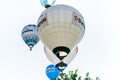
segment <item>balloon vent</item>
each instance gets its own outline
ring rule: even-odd
[[[70,49],[66,47],[62,46],[58,47],[57,47],[53,49],[53,53],[61,60],[62,60],[70,53]]]
[[[30,50],[31,52],[34,45],[32,44],[27,45],[29,46]]]
[[[59,62],[61,63],[56,64],[56,66],[61,73],[67,66],[67,64],[63,62]]]
[[[44,8],[48,8],[52,6],[48,4],[44,6],[46,7]]]

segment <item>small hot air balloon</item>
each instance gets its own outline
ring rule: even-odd
[[[53,4],[57,1],[55,0],[40,0],[41,5],[45,7],[46,8],[51,7],[49,6],[55,5]]]
[[[51,64],[52,65],[47,66],[46,70],[46,74],[50,80],[55,80],[59,75],[59,71],[55,66]]]
[[[61,73],[73,59],[74,59],[78,52],[78,47],[76,47],[72,50],[70,54],[62,60],[61,60],[55,56],[51,50],[45,46],[44,45],[44,50],[45,54],[49,60],[50,61],[58,68]]]
[[[37,28],[39,36],[44,45],[48,47],[53,53],[54,54],[61,60],[62,60],[66,57],[67,57],[70,52],[71,54],[72,49],[80,42],[83,37],[85,31],[85,27],[84,20],[82,16],[79,12],[79,11],[74,8],[70,6],[64,5],[54,5],[56,6],[52,6],[48,8],[44,11],[42,13],[38,20],[37,25],[38,25]]]
[[[56,67],[62,72],[68,65],[76,56],[78,52],[78,47],[75,47],[68,56],[64,58],[62,62],[56,64]]]
[[[30,52],[31,51],[35,44],[36,45],[37,44],[39,40],[38,33],[36,27],[36,25],[32,24],[28,24],[30,25],[26,25],[22,30],[22,34],[21,34],[24,41],[28,46],[30,48]]]

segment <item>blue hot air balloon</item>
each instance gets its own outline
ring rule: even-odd
[[[46,74],[50,80],[52,80],[56,79],[59,75],[59,71],[55,66],[51,64],[52,65],[47,66],[46,70]]]
[[[40,0],[41,5],[47,8],[54,5],[56,1],[57,0]]]
[[[36,25],[32,24],[28,24],[30,25],[26,25],[22,30],[22,33],[21,34],[24,41],[28,46],[30,48],[30,52],[31,51],[35,44],[36,45],[37,44],[39,40],[38,33],[36,27]]]

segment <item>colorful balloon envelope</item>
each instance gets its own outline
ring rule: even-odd
[[[51,80],[55,80],[59,75],[59,71],[55,66],[51,64],[52,65],[47,66],[46,70],[46,74],[49,79]]]
[[[67,57],[70,52],[71,54],[71,52],[76,45],[80,42],[83,37],[85,30],[85,25],[84,20],[82,16],[79,12],[79,11],[74,8],[70,6],[64,5],[54,5],[56,6],[52,6],[46,9],[41,15],[38,20],[38,24],[37,22],[38,27],[37,30],[38,28],[38,33],[40,38],[44,45],[48,47],[60,60],[62,60],[66,57]]]
[[[28,46],[30,48],[30,52],[31,51],[35,44],[36,45],[37,44],[39,40],[38,33],[36,27],[36,25],[32,24],[28,24],[30,25],[26,25],[22,30],[22,34],[21,34],[24,41]]]
[[[44,45],[44,50],[45,54],[49,60],[50,61],[56,66],[59,70],[60,71],[62,72],[67,66],[75,57],[76,56],[78,51],[78,47],[75,47],[72,51],[67,57],[62,60],[61,60],[55,56],[51,50],[45,46]]]

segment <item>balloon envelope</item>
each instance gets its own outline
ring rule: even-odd
[[[45,54],[47,57],[49,61],[51,61],[55,66],[56,64],[56,66],[59,70],[60,71],[62,72],[67,66],[75,57],[76,56],[78,51],[78,47],[75,47],[69,55],[62,60],[61,60],[55,56],[51,50],[45,46],[44,45],[44,50]]]
[[[50,80],[55,79],[59,76],[59,71],[54,65],[50,65],[48,66],[47,66],[46,70],[46,74]]]
[[[42,13],[39,18],[37,23],[38,27],[38,30],[39,36],[44,45],[48,47],[60,60],[63,60],[66,56],[70,55],[69,54],[73,49],[81,40],[83,37],[85,30],[85,25],[84,20],[82,16],[79,12],[79,11],[72,7],[67,5],[56,5],[48,8],[44,11]]]
[[[78,52],[78,47],[75,47],[67,57],[66,56],[64,60],[63,58],[63,62],[64,62],[68,64],[75,58]]]
[[[39,40],[38,33],[36,27],[36,25],[32,24],[28,24],[30,25],[26,25],[22,30],[22,34],[21,34],[24,41],[28,46],[30,49],[31,51],[32,49],[32,47],[37,44]]]
[[[53,54],[53,53],[48,47],[44,46],[44,50],[45,54],[49,61],[53,63],[53,64],[57,64],[58,63],[62,61],[60,60],[58,60],[60,59]]]

